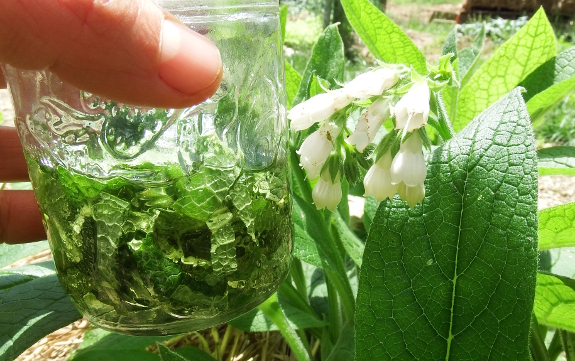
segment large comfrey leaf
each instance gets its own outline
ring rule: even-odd
[[[524,27],[498,49],[491,58],[486,61],[471,77],[467,83],[460,91],[457,106],[457,117],[452,119],[454,130],[459,131],[483,110],[514,88],[533,71],[556,54],[556,39],[552,28],[543,10],[541,8]]]
[[[37,253],[45,250],[49,249],[49,245],[47,241],[31,243],[14,245],[4,244],[0,244],[0,268],[5,267],[19,260]]]
[[[51,274],[43,277],[33,278],[23,283],[18,283],[11,287],[0,290],[0,349],[0,361],[12,360],[43,337],[48,334],[75,321],[81,317],[60,285],[55,274]],[[6,273],[3,277],[10,277]]]
[[[422,205],[410,209],[399,198],[381,203],[371,226],[363,261],[357,301],[356,346],[357,360],[529,360],[528,336],[535,289],[537,261],[537,167],[535,147],[528,114],[519,89],[515,89],[484,112],[451,140],[428,155],[427,195]]]
[[[378,59],[388,63],[402,63],[413,67],[418,73],[427,73],[426,60],[424,55],[401,29],[368,0],[340,0],[349,21],[358,34],[360,38],[366,45],[373,55]]]

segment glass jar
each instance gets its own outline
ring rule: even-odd
[[[143,109],[100,98],[69,85],[49,71],[28,71],[5,66],[5,72],[14,101],[17,126],[61,283],[83,315],[94,324],[113,331],[142,335],[182,333],[206,328],[228,321],[252,309],[276,291],[288,272],[291,247],[291,209],[287,153],[288,130],[285,115],[285,83],[277,0],[160,0],[159,4],[191,28],[211,39],[220,48],[224,70],[221,86],[214,96],[200,105],[185,109]]]

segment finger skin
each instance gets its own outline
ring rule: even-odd
[[[46,239],[46,234],[43,226],[40,212],[32,191],[5,190],[0,192],[0,243],[17,244],[38,241]]]
[[[16,182],[29,181],[28,171],[21,144],[15,128],[0,126],[0,182]]]
[[[181,108],[202,102],[217,90],[222,76],[221,65],[217,73],[205,75],[208,68],[201,62],[202,54],[197,54],[198,61],[189,63],[188,73],[201,72],[202,87],[193,94],[186,94],[169,85],[160,77],[161,31],[166,14],[150,0],[0,0],[0,62],[24,69],[49,69],[66,81],[82,89],[102,96],[129,104],[169,108]],[[211,84],[206,79],[213,79]]]

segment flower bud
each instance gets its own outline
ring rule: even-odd
[[[329,169],[327,167],[322,173],[312,192],[312,197],[317,209],[319,210],[327,207],[330,211],[334,212],[341,200],[342,194],[340,178],[340,173],[337,174],[333,182]]]
[[[427,173],[425,159],[422,153],[422,141],[418,133],[415,132],[404,142],[400,145],[400,149],[393,160],[391,167],[391,182],[394,184],[404,183],[411,188],[424,183]]]
[[[347,143],[351,145],[355,145],[357,150],[362,153],[367,146],[372,142],[381,126],[384,121],[390,117],[389,105],[390,101],[386,98],[381,98],[373,102],[366,112],[363,113],[360,117],[354,131],[346,140]]]
[[[328,118],[338,110],[343,108],[351,103],[352,98],[347,96],[346,92],[342,89],[338,89],[336,90],[319,94],[293,107],[289,112],[287,116],[291,121],[290,126],[292,130],[297,131],[305,130],[314,124]]]
[[[426,81],[418,81],[420,82],[415,82],[408,92],[397,103],[395,107],[396,129],[404,129],[410,133],[414,130],[426,125],[427,124],[430,108],[429,102],[430,100],[430,92],[429,87]]]
[[[300,165],[305,169],[309,179],[315,179],[319,176],[320,172],[332,149],[334,140],[339,134],[342,129],[328,122],[324,122],[320,128],[306,138],[297,152],[300,156]]]
[[[398,186],[398,193],[401,199],[407,202],[411,209],[418,203],[422,203],[425,196],[425,188],[423,184],[418,184],[417,186],[411,187],[402,182]]]
[[[369,169],[364,179],[365,196],[373,195],[376,200],[380,202],[387,198],[392,199],[397,190],[398,186],[391,183],[391,174],[390,169],[392,162],[391,152],[388,151]]]
[[[389,68],[379,68],[381,69],[374,70],[361,74],[348,83],[344,88],[346,91],[348,96],[355,98],[364,99],[374,96],[380,95],[386,90],[392,87],[398,82],[399,78],[394,70]]]

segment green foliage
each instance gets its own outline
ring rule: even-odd
[[[457,106],[457,116],[451,119],[455,130],[459,131],[484,109],[499,99],[522,82],[529,74],[554,56],[556,52],[556,39],[552,28],[542,8],[532,18],[521,30],[499,48],[471,77],[465,86],[461,89]]]
[[[356,320],[357,360],[390,359],[398,360],[419,359],[487,359],[496,352],[502,359],[529,360],[527,349],[532,302],[535,286],[537,224],[535,214],[537,201],[536,158],[529,119],[520,91],[516,89],[484,112],[453,139],[431,153],[428,159],[430,164],[427,182],[428,195],[423,205],[410,210],[399,200],[382,203],[371,225],[359,287]]]
[[[18,277],[18,270],[15,274],[11,272],[1,272],[0,277],[0,283],[6,285],[0,289],[0,327],[2,331],[0,338],[0,360],[5,361],[12,360],[44,336],[75,321],[81,317],[72,304],[68,296],[62,289],[54,273],[39,277],[29,274],[26,278]]]
[[[531,121],[543,120],[541,126],[552,124],[543,115],[575,87],[575,50],[568,49],[556,55],[555,35],[542,9],[476,70],[490,24],[475,27],[477,35],[468,48],[458,46],[456,28],[448,35],[443,47],[440,65],[428,64],[422,53],[401,29],[367,0],[341,0],[347,18],[377,60],[412,67],[421,77],[431,72],[433,89],[428,126],[435,131],[434,146],[427,156],[428,167],[423,204],[410,209],[398,198],[377,203],[371,196],[366,199],[363,222],[366,232],[353,232],[346,200],[341,202],[336,213],[317,209],[312,203],[313,180],[307,179],[299,166],[297,149],[303,137],[294,136],[290,148],[293,198],[293,262],[290,274],[275,296],[229,324],[250,332],[281,331],[299,360],[311,360],[310,336],[321,341],[319,360],[455,360],[488,359],[529,360],[529,349],[535,361],[545,360],[561,350],[560,333],[566,347],[574,343],[575,321],[575,204],[563,205],[537,212],[537,172],[541,175],[575,175],[575,147],[552,147],[535,152]],[[186,258],[180,243],[138,238],[134,261],[175,300],[186,301],[190,293],[181,290],[181,269],[169,260],[189,259],[198,270],[208,265],[221,277],[235,267],[235,233],[240,227],[248,239],[266,228],[253,216],[271,209],[265,205],[283,191],[271,177],[249,178],[249,187],[238,181],[239,170],[225,172],[206,168],[196,176],[159,191],[130,190],[127,181],[116,178],[99,183],[60,171],[61,186],[50,187],[44,196],[64,210],[63,198],[99,197],[89,204],[96,227],[109,227],[133,234],[144,223],[154,224],[154,234],[171,235],[170,221],[184,233],[200,228],[213,236],[214,243],[202,248],[202,257]],[[80,316],[63,294],[49,264],[0,271],[0,329],[0,361],[9,360],[46,333]],[[284,32],[287,45],[310,47],[311,55],[304,68],[285,62],[288,109],[315,94],[340,87],[345,79],[345,56],[337,25],[331,25],[321,32],[312,16],[298,34],[288,22]],[[98,330],[89,333],[73,360],[183,360],[211,360],[210,356],[192,347],[174,351],[158,343],[158,355],[144,349],[165,338],[121,336]],[[228,167],[237,161],[216,139],[199,140],[198,152],[216,167]],[[136,204],[171,206],[170,214],[145,214],[128,211],[131,206],[117,196],[127,191],[137,194]],[[32,248],[0,245],[0,267],[35,252]],[[236,110],[231,98],[219,102],[216,126],[225,126]],[[129,158],[148,144],[146,139],[129,139],[114,150]],[[390,94],[395,101],[406,93],[408,68]],[[353,104],[346,124],[355,125],[360,107],[371,104],[373,97]],[[546,326],[562,329],[547,350],[543,342]],[[132,122],[145,128],[155,124],[142,113]],[[73,244],[65,253],[82,258],[85,248]],[[573,132],[561,118],[559,132]],[[373,157],[375,147],[369,147],[364,155]],[[287,13],[283,7],[281,15],[282,27]],[[539,236],[539,274],[537,270],[538,232]],[[107,244],[118,244],[118,239],[108,238]],[[58,224],[74,221],[64,216]],[[349,192],[344,181],[343,197]]]
[[[49,249],[49,245],[47,241],[43,241],[30,244],[11,245],[5,244],[0,244],[0,268],[5,267],[21,259],[35,254],[42,251]]]
[[[548,274],[539,273],[537,276],[537,287],[535,296],[534,311],[538,321],[542,324],[570,331],[575,333],[575,280],[566,277]]]
[[[292,105],[297,104],[308,97],[309,87],[314,77],[317,76],[328,81],[331,87],[336,87],[338,82],[343,82],[345,59],[343,49],[343,44],[340,36],[337,30],[337,25],[330,25],[324,31],[313,48],[312,55],[307,64],[299,86],[298,91],[292,102]]]
[[[575,247],[575,203],[571,203],[562,205],[546,209],[539,212],[539,248],[541,251],[553,248],[570,247]]]
[[[390,63],[402,63],[408,66],[412,66],[418,73],[427,73],[425,56],[409,39],[406,34],[385,15],[378,10],[374,5],[367,0],[342,0],[341,2],[346,12],[348,18],[351,24],[373,55],[378,59]]]

